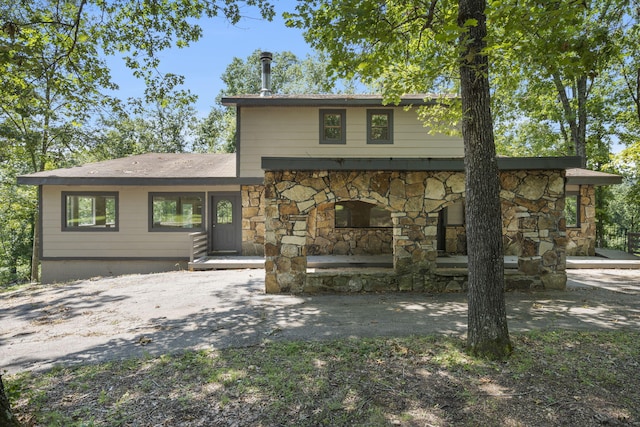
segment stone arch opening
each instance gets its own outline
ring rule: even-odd
[[[320,204],[308,212],[307,221],[307,255],[313,256],[318,255],[391,255],[393,251],[393,230],[392,211],[390,207],[368,201],[348,199],[338,199],[340,200]]]

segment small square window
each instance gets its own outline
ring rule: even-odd
[[[65,231],[118,231],[118,193],[112,192],[63,192],[62,196],[63,200],[63,220],[62,229]]]
[[[346,110],[320,110],[320,115],[319,119],[320,123],[320,144],[346,144]]]
[[[367,110],[367,144],[393,144],[393,110]]]
[[[203,228],[203,206],[204,194],[200,193],[149,193],[150,205],[150,218],[149,231],[201,231]]]

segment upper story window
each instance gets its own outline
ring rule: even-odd
[[[65,231],[118,231],[118,192],[63,192],[62,195],[64,208],[62,229]]]
[[[325,110],[321,109],[319,118],[320,126],[320,144],[346,144],[346,110],[338,109],[340,110]]]
[[[204,193],[149,193],[150,213],[150,220],[149,231],[195,231],[203,229],[203,207]]]
[[[367,144],[393,144],[393,110],[381,110],[375,109],[373,110],[367,110]]]

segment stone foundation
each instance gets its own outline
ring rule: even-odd
[[[468,270],[464,268],[436,268],[432,275],[409,274],[405,275],[399,275],[392,269],[376,268],[362,269],[335,269],[317,270],[313,272],[307,273],[305,285],[302,292],[311,294],[324,293],[399,292],[455,293],[468,291]],[[531,291],[547,289],[556,289],[561,290],[565,288],[566,276],[562,274],[551,274],[532,276],[516,270],[505,270],[505,291]]]

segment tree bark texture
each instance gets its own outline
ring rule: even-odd
[[[11,410],[9,401],[4,389],[4,385],[2,380],[2,376],[0,374],[0,426],[7,427],[20,427],[20,424],[16,418],[13,414]]]
[[[586,168],[587,164],[586,141],[587,111],[588,83],[587,76],[579,76],[576,83],[578,102],[578,139],[576,143],[576,154],[581,160],[581,167]]]
[[[488,59],[484,52],[486,32],[485,0],[459,0],[458,24],[462,26],[471,19],[476,20],[478,24],[470,26],[467,32],[461,36],[461,61],[460,66],[462,107],[463,111],[462,128],[465,151],[466,195],[466,220],[469,267],[468,314],[468,333],[467,344],[471,354],[491,358],[502,358],[510,354],[512,349],[508,331],[504,293],[504,267],[502,241],[502,224],[499,174],[496,157],[490,101],[488,70]]]

